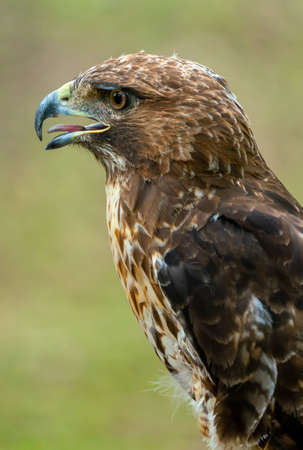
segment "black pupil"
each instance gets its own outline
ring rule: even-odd
[[[120,92],[116,92],[113,94],[113,98],[116,105],[121,105],[123,102],[123,96]]]

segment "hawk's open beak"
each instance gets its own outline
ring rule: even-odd
[[[74,81],[72,81],[65,84],[60,88],[47,95],[42,101],[38,107],[35,118],[35,127],[36,133],[40,140],[42,140],[42,127],[44,120],[50,117],[55,117],[61,115],[67,115],[87,117],[97,120],[98,119],[90,115],[87,111],[73,108],[71,104],[73,85]],[[70,125],[66,124],[62,125],[56,125],[48,130],[49,133],[54,132],[63,131],[64,133],[54,138],[47,144],[46,149],[52,149],[62,147],[75,142],[78,137],[86,134],[103,133],[110,129],[110,126],[101,122],[98,122],[87,126],[75,125]]]

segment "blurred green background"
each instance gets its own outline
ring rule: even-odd
[[[80,0],[6,1],[0,1],[1,102],[0,116],[1,138],[0,167],[1,224],[0,233],[1,264],[0,367],[0,450],[111,450],[130,449],[197,450],[202,447],[195,423],[187,406],[177,406],[170,396],[154,392],[154,385],[164,372],[133,317],[111,262],[104,215],[104,172],[84,150],[68,149],[46,153],[34,134],[33,125],[34,112],[43,96],[83,70],[109,57],[140,50],[168,55],[174,52],[207,65],[224,75],[248,113],[260,147],[268,162],[294,195],[303,201],[302,156],[303,4],[302,0],[230,1],[163,1]]]

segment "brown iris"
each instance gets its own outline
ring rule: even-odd
[[[121,90],[114,90],[110,92],[109,100],[112,107],[117,110],[121,110],[122,109],[127,105],[128,98],[127,93]]]

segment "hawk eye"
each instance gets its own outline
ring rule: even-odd
[[[121,90],[111,90],[109,98],[110,104],[114,110],[120,110],[124,108],[128,105],[128,96],[126,92]]]

